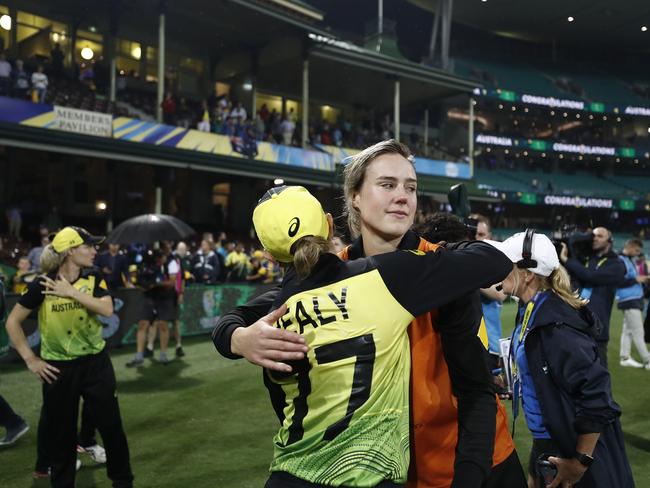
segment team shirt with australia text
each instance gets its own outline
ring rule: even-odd
[[[293,365],[295,374],[285,375],[265,371],[265,382],[282,426],[274,439],[274,456],[270,471],[284,471],[309,482],[331,486],[371,487],[387,479],[401,484],[406,481],[409,462],[409,389],[410,351],[406,329],[414,317],[478,288],[488,286],[503,279],[512,268],[511,261],[486,243],[463,243],[453,252],[400,251],[344,263],[332,254],[323,256],[310,276],[299,282],[292,273],[285,280],[274,307],[287,303],[288,310],[275,326],[301,333],[309,347],[307,358]]]
[[[72,299],[42,294],[44,278],[39,278],[31,282],[18,303],[29,309],[38,309],[38,319],[41,338],[41,357],[46,360],[71,360],[84,356],[101,352],[105,346],[105,342],[102,337],[102,327],[95,314],[90,313],[81,303]],[[94,269],[82,270],[78,279],[72,283],[75,288],[84,293],[97,297],[109,296],[106,283]],[[56,273],[52,273],[47,276],[56,280]]]

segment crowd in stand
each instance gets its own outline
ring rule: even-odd
[[[43,65],[39,64],[33,72],[28,72],[22,59],[16,59],[12,65],[7,59],[5,52],[0,54],[0,96],[10,96],[15,98],[30,99],[35,102],[44,103],[47,92],[49,81],[47,74],[45,74]]]
[[[163,278],[165,266],[170,257],[177,258],[181,266],[184,284],[216,284],[229,282],[266,284],[276,282],[282,278],[279,267],[267,258],[261,250],[242,242],[231,240],[222,232],[215,241],[212,233],[204,233],[199,243],[191,241],[187,244],[180,242],[173,247],[173,243],[167,243],[159,249],[147,245],[136,243],[126,246],[109,244],[98,254],[95,265],[102,273],[110,289],[139,286],[147,289]],[[40,257],[44,248],[50,243],[50,232],[47,227],[41,226],[38,244],[30,247],[14,236],[0,237],[0,279],[4,280],[7,291],[20,294],[26,289],[28,284],[40,274]],[[166,255],[163,248],[169,248],[172,254]],[[5,272],[6,276],[2,272],[3,268],[12,272]]]

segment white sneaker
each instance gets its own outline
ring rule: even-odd
[[[644,366],[643,364],[630,357],[629,358],[623,359],[620,360],[620,365],[624,367],[643,368]]]
[[[106,454],[105,450],[101,445],[95,444],[96,445],[84,447],[77,445],[77,452],[89,454],[92,460],[96,463],[101,464],[106,463]]]

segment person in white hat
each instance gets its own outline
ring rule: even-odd
[[[513,415],[517,416],[520,396],[527,424],[533,438],[529,467],[529,487],[536,486],[540,479],[544,480],[542,486],[554,488],[571,486],[621,488],[634,487],[634,482],[625,450],[620,421],[621,410],[612,397],[609,373],[599,360],[599,351],[595,339],[599,326],[598,321],[586,306],[587,302],[571,289],[569,276],[560,263],[554,246],[548,237],[530,229],[501,242],[488,241],[508,256],[515,266],[502,285],[504,293],[520,298],[520,308],[510,350],[514,385]]]

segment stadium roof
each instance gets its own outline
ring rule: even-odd
[[[647,50],[650,45],[650,30],[642,31],[644,25],[650,29],[650,2],[646,0],[625,0],[621,1],[605,0],[527,0],[523,1],[503,0],[467,0],[460,2],[455,2],[453,6],[453,21],[508,37],[537,42],[557,42],[565,44],[602,44],[631,48],[636,47]],[[408,0],[431,13],[437,3],[436,0]],[[568,17],[575,19],[569,23]]]

